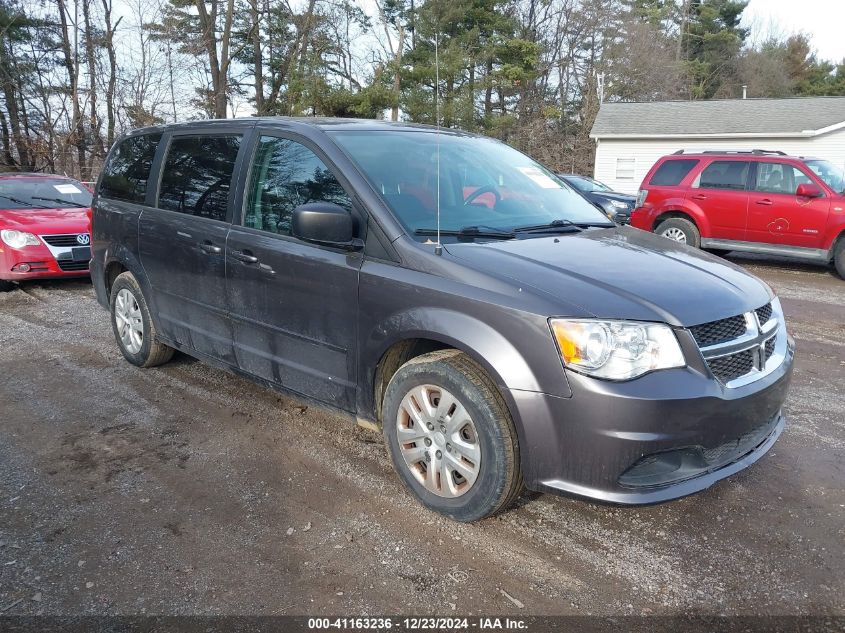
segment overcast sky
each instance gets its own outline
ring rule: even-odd
[[[845,36],[842,29],[845,24],[845,0],[751,0],[744,14],[744,23],[752,28],[752,41],[762,41],[769,34],[789,35],[794,32],[804,32],[810,37],[810,41],[821,59],[839,62],[845,59]]]

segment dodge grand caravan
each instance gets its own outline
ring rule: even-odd
[[[176,349],[218,366],[357,417],[360,424],[381,429],[393,464],[404,485],[426,506],[460,521],[478,520],[507,506],[524,487],[624,504],[655,503],[694,493],[754,463],[769,450],[785,426],[782,408],[793,366],[793,346],[779,301],[764,283],[728,262],[659,236],[615,224],[540,165],[500,142],[459,132],[371,121],[261,118],[202,122],[141,129],[119,140],[110,152],[97,186],[94,204],[92,276],[99,302],[110,310],[115,339],[126,360],[142,368],[166,363]]]

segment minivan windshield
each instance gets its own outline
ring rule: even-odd
[[[615,226],[605,216],[552,173],[528,157],[500,142],[486,138],[422,130],[388,131],[340,131],[331,133],[334,139],[357,164],[409,232],[419,239],[429,239],[437,223],[437,211],[439,198],[441,232],[464,238],[507,239],[518,234],[522,237],[557,231],[566,232],[592,226]]]
[[[0,211],[5,210],[73,208],[86,208],[91,206],[92,194],[82,184],[72,180],[63,178],[33,177],[13,177],[0,179]]]
[[[837,192],[845,193],[845,173],[842,168],[828,161],[822,160],[811,160],[806,162],[807,166],[832,189]]]

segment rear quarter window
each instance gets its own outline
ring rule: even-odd
[[[750,167],[750,163],[746,161],[728,160],[716,160],[703,169],[693,184],[693,188],[733,190],[745,190],[747,186],[747,178]]]
[[[649,184],[655,186],[678,186],[684,179],[695,167],[700,161],[693,159],[679,159],[677,160],[667,160],[657,169],[650,180]]]
[[[158,144],[161,138],[161,134],[146,134],[127,138],[120,142],[118,146],[113,149],[104,168],[98,192],[100,196],[142,204],[144,203],[152,164]]]

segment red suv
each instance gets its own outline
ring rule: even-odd
[[[781,152],[756,150],[747,152],[707,152],[686,154],[682,151],[659,159],[644,179],[630,222],[634,226],[692,246],[715,251],[741,251],[801,257],[834,264],[841,277],[845,278],[845,175],[841,168],[825,160],[789,156]]]

